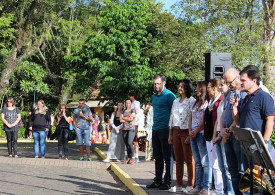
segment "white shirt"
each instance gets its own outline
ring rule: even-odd
[[[196,100],[191,96],[190,98],[186,98],[182,101],[184,102],[180,102],[180,97],[175,99],[172,106],[170,118],[169,123],[169,127],[171,128],[177,126],[181,128],[179,129],[188,129],[189,127],[189,119],[191,110],[193,105]]]
[[[135,125],[139,126],[137,125],[139,125],[139,120],[138,111],[140,108],[140,102],[136,100],[133,102],[132,101],[131,108],[132,109],[133,109],[137,108],[136,112],[135,121]]]
[[[204,101],[206,102],[204,104],[200,106],[201,107],[197,109],[197,107],[196,106],[192,106],[192,131],[194,131],[201,123],[204,119],[203,120],[204,114],[204,113],[208,105],[208,101]],[[202,133],[203,133],[203,129],[202,131],[199,132]]]
[[[217,109],[217,126],[216,130],[217,132],[220,131],[220,126],[221,118],[223,111],[224,105],[224,101],[221,101],[219,104],[219,105]]]

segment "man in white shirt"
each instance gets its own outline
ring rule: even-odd
[[[135,125],[136,133],[133,144],[134,144],[134,153],[135,161],[133,162],[137,163],[139,162],[139,158],[138,154],[139,150],[139,146],[137,140],[137,136],[139,123],[139,119],[138,114],[137,114],[136,114],[135,121]],[[129,97],[132,103],[131,108],[136,111],[136,113],[138,113],[138,111],[140,108],[140,102],[136,100],[136,94],[134,93],[129,93]]]

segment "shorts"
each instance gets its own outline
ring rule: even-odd
[[[77,128],[76,133],[76,145],[80,145],[91,146],[90,133],[89,129],[81,129]],[[84,144],[83,142],[84,140]]]

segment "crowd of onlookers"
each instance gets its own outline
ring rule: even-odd
[[[29,115],[29,137],[33,136],[34,142],[34,157],[38,159],[40,150],[41,158],[45,157],[46,146],[45,142],[47,135],[53,124],[56,126],[56,136],[58,140],[58,152],[59,158],[68,160],[68,139],[73,128],[76,134],[76,143],[79,147],[80,153],[80,161],[84,160],[84,147],[87,154],[87,160],[91,162],[90,151],[91,139],[98,140],[102,131],[107,130],[107,136],[109,140],[109,145],[106,162],[111,160],[121,161],[125,164],[139,163],[138,131],[142,125],[147,133],[146,139],[145,160],[155,159],[155,177],[153,183],[145,187],[150,188],[157,188],[174,192],[184,192],[188,194],[209,194],[212,185],[212,176],[215,187],[215,194],[244,194],[249,192],[240,192],[239,185],[242,176],[248,167],[248,161],[240,142],[232,127],[250,128],[261,132],[267,148],[271,146],[270,137],[272,133],[274,124],[274,102],[267,89],[260,83],[260,73],[258,67],[250,65],[246,67],[240,72],[233,68],[228,69],[222,78],[213,78],[206,82],[197,82],[194,95],[191,81],[187,79],[179,80],[178,89],[179,97],[165,87],[166,81],[164,75],[155,75],[154,80],[155,93],[151,96],[151,101],[142,109],[139,101],[136,100],[136,94],[130,93],[127,99],[123,102],[117,102],[111,117],[106,117],[106,126],[102,127],[102,121],[96,113],[92,114],[90,108],[86,105],[84,100],[80,98],[78,107],[70,114],[64,103],[59,106],[58,114],[54,116],[47,111],[43,100],[39,100],[36,108]],[[21,117],[19,109],[15,106],[13,98],[8,98],[6,104],[2,111],[1,117],[7,137],[9,157],[18,157],[17,150],[17,133]],[[171,188],[172,165],[171,157],[173,153],[176,161],[176,186]],[[187,186],[183,188],[184,162],[187,166]],[[145,123],[142,117],[146,116]]]

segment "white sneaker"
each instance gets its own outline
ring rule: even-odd
[[[188,186],[183,190],[185,194],[186,193],[187,193],[193,189],[193,187],[189,186]]]
[[[188,192],[187,193],[187,194],[192,195],[194,195],[199,194],[200,190],[196,188],[194,188]]]
[[[208,195],[209,194],[209,190],[204,189],[200,191],[199,194],[200,195]]]
[[[175,186],[171,188],[170,187],[169,192],[175,193],[176,192],[183,192],[182,187],[179,187]]]
[[[110,162],[110,159],[106,158],[106,159],[102,161],[106,163]]]

